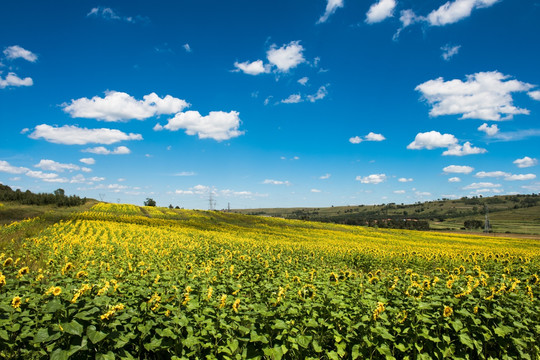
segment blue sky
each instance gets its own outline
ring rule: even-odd
[[[163,206],[171,204],[189,208],[207,208],[209,193],[213,192],[218,207],[246,208],[401,203],[467,196],[540,192],[539,168],[540,110],[540,1],[481,0],[419,1],[396,0],[238,1],[82,1],[33,1],[3,2],[0,29],[0,182],[15,188],[45,193],[63,187],[68,193],[116,202],[140,204],[149,196]]]

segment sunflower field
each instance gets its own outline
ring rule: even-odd
[[[212,212],[99,203],[88,211],[74,214],[70,219],[46,227],[35,236],[19,238],[14,235],[41,220],[37,218],[1,226],[0,271],[0,358],[15,359],[402,359],[540,359],[540,244],[538,240],[504,238],[357,227]]]

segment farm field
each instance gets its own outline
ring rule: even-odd
[[[88,210],[77,212],[51,225],[43,216],[0,226],[0,357],[9,359],[30,358],[73,359],[189,358],[212,359],[445,359],[538,359],[540,355],[540,244],[537,240],[370,228],[225,213],[98,203]]]

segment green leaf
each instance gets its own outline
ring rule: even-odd
[[[160,347],[162,342],[162,338],[157,338],[153,337],[149,343],[144,344],[144,348],[148,351],[152,351]]]
[[[69,357],[69,352],[61,349],[56,349],[56,350],[52,352],[50,356],[50,360],[67,360]]]
[[[34,337],[33,342],[36,343],[40,343],[45,341],[49,337],[49,333],[47,328],[40,328]],[[4,339],[7,340],[7,339],[8,338]]]
[[[63,309],[63,306],[59,300],[55,299],[52,299],[54,300],[48,302],[45,306],[45,309],[44,309],[46,313],[53,313],[59,310]]]
[[[501,326],[495,328],[494,331],[495,333],[501,337],[503,337],[513,332],[514,330],[514,329],[505,325],[501,325]]]
[[[313,340],[312,343],[313,348],[315,352],[319,353],[323,351],[322,347],[320,345],[317,340]]]
[[[461,343],[465,345],[471,349],[474,349],[474,345],[472,340],[467,333],[460,333],[459,336]]]
[[[296,337],[296,340],[299,346],[300,346],[307,349],[312,339],[312,337],[310,336],[300,335]]]
[[[107,334],[97,330],[95,326],[91,325],[87,329],[86,333],[91,342],[95,344],[103,340],[107,337]]]
[[[115,356],[113,352],[111,351],[110,351],[105,354],[100,353],[95,355],[97,356],[94,358],[97,360],[115,360]]]
[[[271,327],[274,329],[287,329],[288,326],[287,325],[283,320],[275,320],[274,325]]]
[[[62,326],[65,332],[71,334],[71,335],[82,336],[84,330],[82,325],[77,322],[77,321],[74,320],[69,323],[63,323]]]
[[[395,348],[402,352],[406,352],[408,349],[409,348],[405,345],[401,343],[400,343],[396,345],[395,344]]]
[[[382,355],[385,355],[386,359],[389,360],[395,360],[389,347],[386,343],[382,345],[377,347],[377,351]]]

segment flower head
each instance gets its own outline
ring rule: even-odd
[[[444,317],[448,317],[452,315],[453,313],[453,309],[451,307],[447,306],[445,306],[443,311],[443,315]]]

